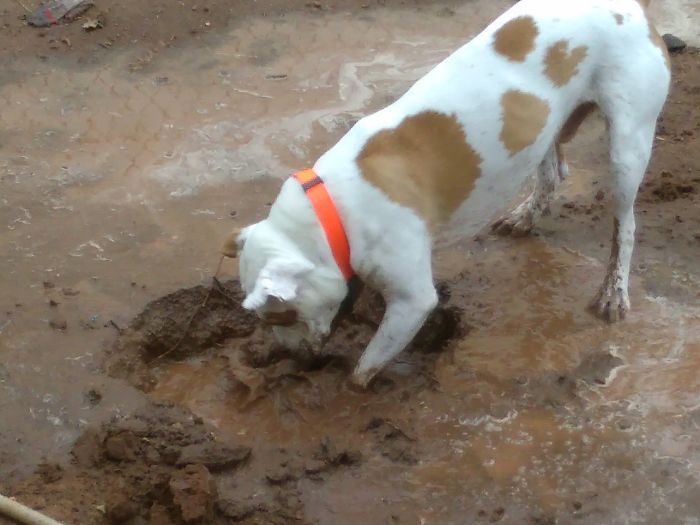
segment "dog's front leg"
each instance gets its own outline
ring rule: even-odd
[[[352,380],[356,384],[365,387],[369,382],[387,363],[407,346],[424,323],[427,317],[437,304],[437,295],[431,282],[430,288],[421,293],[413,291],[410,295],[398,294],[385,297],[387,304],[383,319],[376,333],[361,357],[359,362],[355,369]]]

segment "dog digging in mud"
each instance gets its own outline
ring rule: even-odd
[[[438,226],[448,222],[457,223],[464,234],[474,234],[490,223],[497,233],[519,235],[527,233],[568,171],[560,146],[570,140],[585,117],[598,107],[607,120],[610,157],[609,172],[614,214],[612,245],[607,273],[590,306],[599,316],[611,322],[624,318],[629,309],[628,280],[635,228],[633,204],[650,157],[657,119],[666,99],[670,81],[669,57],[663,42],[647,17],[646,7],[635,0],[522,0],[419,80],[394,104],[363,118],[310,168],[286,180],[266,219],[234,233],[224,246],[225,256],[240,256],[240,279],[246,296],[242,306],[255,312],[271,326],[278,342],[292,349],[305,342],[316,346],[328,335],[354,275],[383,295],[386,305],[384,317],[354,370],[352,381],[364,387],[381,368],[407,346],[438,302],[431,269],[431,243]],[[537,173],[533,191],[522,204],[494,222],[492,202],[512,202],[531,173]]]

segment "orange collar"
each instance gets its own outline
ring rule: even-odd
[[[319,221],[324,231],[332,253],[341,272],[346,280],[350,280],[354,274],[350,261],[350,249],[346,233],[336,207],[322,179],[317,175],[313,169],[306,169],[296,173],[292,176],[301,184],[315,211]]]

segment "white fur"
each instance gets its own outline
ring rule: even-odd
[[[629,264],[634,238],[633,202],[648,162],[656,121],[668,93],[669,75],[661,50],[652,44],[644,11],[635,0],[523,0],[506,12],[473,39],[416,82],[404,96],[386,108],[361,120],[313,166],[316,172],[323,178],[345,225],[351,248],[351,262],[359,277],[382,293],[388,306],[382,323],[355,370],[354,381],[365,385],[377,371],[409,343],[437,302],[431,271],[431,237],[425,224],[413,211],[390,200],[384,193],[363,179],[355,160],[365,143],[380,130],[396,127],[407,117],[428,110],[457,116],[470,144],[482,158],[481,173],[474,189],[453,218],[466,234],[473,234],[494,219],[493,202],[507,203],[515,197],[529,175],[537,170],[539,183],[530,199],[511,214],[518,220],[532,221],[536,209],[542,208],[559,179],[566,174],[566,165],[557,158],[554,143],[563,123],[577,106],[589,100],[597,103],[610,123],[611,174],[614,188],[615,214],[620,223],[620,255],[614,259],[597,300],[602,314],[617,308],[622,316],[630,304],[627,295]],[[262,302],[267,295],[279,298],[298,310],[302,323],[292,331],[276,331],[284,343],[297,343],[302,332],[313,339],[326,334],[347,289],[309,202],[296,180],[286,181],[267,219],[245,230],[242,236],[241,275],[243,288],[249,294],[244,305],[262,311],[276,306]],[[509,89],[523,90],[549,102],[550,116],[535,143],[512,156],[501,141],[501,96]],[[492,48],[493,34],[508,21],[524,14],[535,18],[539,31],[535,48],[522,63],[509,60]],[[552,83],[544,73],[545,49],[562,38],[569,41],[571,49],[583,44],[589,49],[575,76],[562,88]],[[624,15],[624,24],[618,25],[612,13]]]

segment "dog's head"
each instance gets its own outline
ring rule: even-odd
[[[332,322],[347,292],[347,285],[337,270],[314,262],[310,257],[305,256],[287,236],[277,230],[269,220],[263,220],[244,229],[236,235],[235,242],[228,242],[224,249],[225,254],[230,256],[236,251],[239,258],[239,269],[241,284],[246,295],[242,307],[256,312],[263,322],[271,326],[276,339],[287,348],[296,348],[305,341],[313,345],[319,344],[330,331]]]

